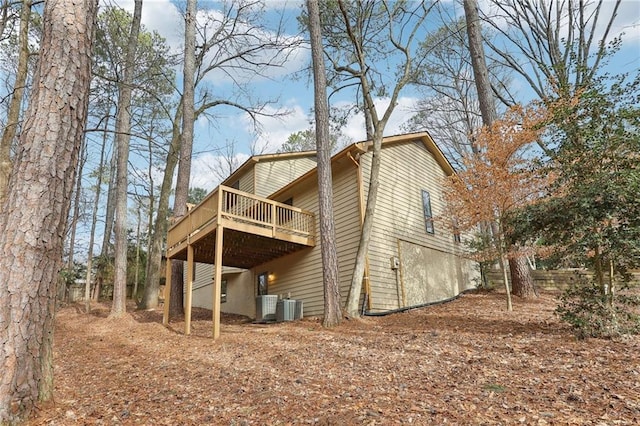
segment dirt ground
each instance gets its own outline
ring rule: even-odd
[[[192,336],[183,335],[183,322],[172,322],[168,329],[161,324],[161,311],[133,311],[121,320],[107,319],[109,305],[99,305],[91,315],[82,314],[80,305],[64,307],[57,315],[55,341],[55,402],[42,407],[30,425],[278,425],[301,424],[336,425],[448,424],[471,425],[551,424],[556,425],[640,425],[640,337],[633,337],[611,341],[594,339],[579,341],[554,317],[555,295],[548,293],[533,301],[514,300],[515,312],[506,312],[504,294],[467,294],[449,303],[387,316],[350,321],[333,330],[324,330],[317,319],[270,325],[250,324],[242,317],[224,316],[220,340],[210,339],[212,324],[209,311],[195,311]]]

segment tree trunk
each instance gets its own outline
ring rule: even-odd
[[[499,262],[504,282],[507,301],[507,311],[513,311],[511,294],[508,276],[506,268],[507,268],[508,261],[503,251],[500,252]]]
[[[4,201],[12,168],[11,157],[11,147],[14,141],[19,123],[21,109],[27,77],[28,69],[29,46],[28,48],[31,4],[31,0],[23,0],[20,15],[18,67],[14,84],[14,88],[9,105],[5,127],[0,142],[0,208]]]
[[[335,230],[333,214],[333,201],[331,155],[331,144],[329,130],[329,116],[326,92],[327,85],[323,51],[318,0],[307,0],[307,5],[309,16],[309,28],[313,61],[315,118],[316,135],[318,182],[318,190],[321,252],[323,269],[324,309],[323,327],[332,327],[338,325],[342,318],[340,305],[341,303],[339,281],[338,260],[335,239]]]
[[[82,187],[82,176],[84,165],[86,161],[86,138],[83,138],[83,143],[81,149],[81,153],[79,157],[79,162],[77,168],[77,172],[75,194],[73,198],[73,212],[70,225],[69,234],[69,247],[67,263],[67,269],[72,272],[74,268],[74,262],[75,242],[77,227],[80,215],[80,207]]]
[[[358,79],[363,100],[368,139],[373,142],[373,146],[366,207],[364,213],[358,249],[346,305],[347,314],[351,317],[359,317],[360,313],[358,308],[365,271],[368,248],[373,225],[373,218],[376,207],[379,184],[379,172],[381,164],[381,151],[383,134],[387,123],[396,106],[400,92],[413,77],[413,70],[411,50],[412,42],[419,29],[429,13],[430,7],[425,8],[424,2],[420,13],[417,8],[410,14],[413,27],[407,22],[401,23],[408,36],[401,40],[395,39],[390,23],[389,34],[394,39],[390,42],[396,50],[401,53],[402,58],[397,65],[398,76],[394,87],[390,90],[389,103],[381,117],[377,112],[374,100],[374,86],[370,73],[376,74],[375,64],[366,61],[366,50],[367,40],[363,36],[367,31],[364,27],[369,25],[371,16],[360,16],[353,25],[349,13],[351,6],[342,0],[338,0],[337,4],[345,26],[345,33],[353,51],[354,61],[357,65],[357,72],[348,71],[353,77]],[[402,7],[396,10],[402,17],[405,11]],[[345,68],[353,70],[352,64]],[[375,46],[373,50],[377,50],[379,46]]]
[[[527,259],[525,256],[521,255],[508,260],[512,285],[512,293],[517,296],[523,298],[532,298],[538,296]]]
[[[102,142],[96,185],[96,194],[92,214],[90,235],[87,258],[87,265],[85,288],[85,309],[86,313],[89,313],[91,309],[90,300],[91,302],[91,292],[93,252],[98,215],[98,211],[102,185],[103,169],[105,159],[106,139],[106,132],[104,132]],[[108,124],[108,115],[106,121],[105,128]]]
[[[174,214],[177,220],[186,214],[191,167],[195,109],[194,104],[195,44],[196,4],[196,0],[187,0],[187,5],[185,17],[185,35],[183,81],[183,103],[182,137],[180,151],[180,156],[174,203]],[[172,267],[172,275],[169,317],[184,313],[183,291],[184,283],[183,273],[184,269],[183,261],[174,261]]]
[[[179,123],[182,117],[182,106],[179,105],[174,118],[172,141],[168,150],[163,179],[161,186],[155,223],[151,239],[150,248],[147,260],[147,272],[145,288],[141,304],[141,308],[146,309],[151,309],[158,306],[158,298],[159,284],[161,275],[162,253],[162,245],[167,229],[167,222],[169,199],[171,194],[172,182],[175,168],[177,164],[181,137]],[[171,283],[165,283],[165,285],[171,285]],[[166,299],[164,303],[170,303]]]
[[[490,126],[496,120],[497,116],[484,52],[480,22],[478,14],[478,7],[477,0],[463,0],[469,43],[469,47],[478,97],[483,123],[486,126]]]
[[[127,206],[129,149],[131,121],[131,115],[130,111],[135,58],[141,18],[142,0],[135,0],[134,13],[128,41],[123,78],[119,84],[118,107],[116,122],[116,144],[118,148],[118,157],[116,197],[115,246],[113,303],[109,317],[120,317],[126,312],[127,260],[128,243],[127,238]]]
[[[373,142],[374,146],[372,157],[367,199],[357,254],[349,293],[347,301],[346,310],[349,316],[355,318],[359,317],[359,303],[364,276],[366,260],[371,233],[373,226],[373,217],[375,212],[379,182],[379,172],[381,164],[381,159],[382,129],[378,128],[374,134]]]
[[[467,33],[469,41],[469,46],[481,113],[484,126],[490,127],[497,118],[496,110],[487,68],[480,25],[477,0],[464,0],[464,8],[467,27]],[[530,291],[535,295],[531,273],[528,267],[526,257],[519,256],[508,263],[512,273],[512,287],[526,294]],[[506,262],[502,269],[505,270]],[[511,304],[509,293],[509,305]],[[524,267],[520,266],[524,263]]]
[[[116,185],[118,154],[118,148],[114,144],[114,147],[110,161],[109,176],[109,180],[107,194],[107,199],[105,217],[105,226],[101,251],[101,256],[106,258],[110,256],[111,252],[111,240],[113,233],[116,199],[116,191],[117,183]]]
[[[132,293],[132,299],[137,302],[138,284],[139,280],[140,258],[140,238],[141,230],[140,232],[141,220],[141,215],[142,203],[140,202],[137,207],[137,217],[136,240],[136,249],[135,266],[135,270],[134,285]]]
[[[50,381],[47,376],[50,371],[53,298],[62,261],[63,240],[75,178],[75,172],[86,119],[91,71],[91,37],[93,33],[98,0],[48,0],[44,5],[43,31],[39,61],[19,143],[6,200],[0,218],[0,357],[0,424],[17,423],[31,414],[39,398],[51,397]]]

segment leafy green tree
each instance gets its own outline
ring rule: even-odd
[[[541,235],[546,243],[552,244],[555,253],[577,265],[584,265],[594,272],[594,284],[606,302],[611,316],[603,320],[615,321],[617,289],[619,283],[627,284],[629,280],[628,270],[640,266],[640,170],[640,76],[628,82],[623,75],[610,78],[598,78],[590,88],[580,91],[577,100],[557,108],[551,128],[554,140],[558,141],[554,156],[548,165],[547,173],[557,176],[552,194],[545,201],[525,210],[516,219],[523,231],[521,236]]]
[[[610,266],[617,272],[624,272],[640,264],[640,171],[638,165],[640,149],[640,78],[626,84],[621,76],[611,82],[601,78],[593,88],[583,92],[576,103],[560,109],[555,116],[555,136],[561,140],[555,158],[549,165],[549,172],[558,175],[554,195],[527,213],[532,225],[576,264],[584,264],[595,269],[597,283],[605,292],[606,282],[605,275]]]

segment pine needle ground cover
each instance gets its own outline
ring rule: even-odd
[[[636,336],[610,340],[592,339],[576,340],[571,329],[553,314],[559,294],[545,293],[533,302],[514,299],[514,312],[505,312],[504,294],[494,293],[467,294],[450,303],[392,315],[348,322],[330,331],[322,328],[318,319],[309,318],[296,322],[268,325],[250,324],[244,317],[224,316],[221,338],[215,341],[210,338],[212,327],[210,311],[198,310],[193,317],[191,336],[182,335],[183,323],[174,321],[168,329],[161,325],[161,311],[135,311],[118,321],[107,319],[108,305],[99,306],[92,315],[82,314],[79,305],[62,308],[57,315],[55,337],[55,403],[41,407],[31,425],[274,425],[317,424],[324,425],[461,424],[505,425],[520,424],[640,425],[640,338]]]

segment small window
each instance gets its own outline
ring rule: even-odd
[[[238,180],[234,181],[231,185],[231,188],[238,190],[240,189],[240,180]]]
[[[221,303],[225,303],[227,300],[227,281],[226,279],[221,281]]]
[[[430,234],[435,234],[431,205],[430,200],[430,195],[428,191],[422,189],[422,194],[423,208],[425,220],[426,232]]]
[[[456,218],[452,219],[453,232],[454,242],[456,243],[460,243],[462,242],[461,237],[460,228],[459,230],[458,222]]]
[[[268,294],[268,272],[264,272],[258,275],[257,284],[257,295],[259,296]]]

